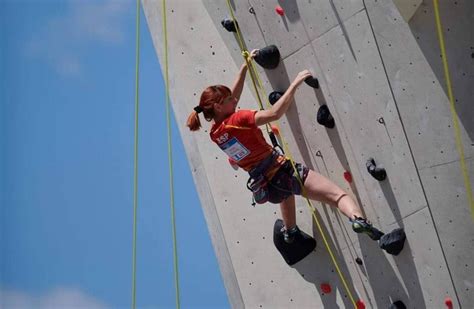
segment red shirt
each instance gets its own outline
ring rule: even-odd
[[[233,161],[244,170],[249,171],[265,158],[271,155],[273,147],[267,143],[260,129],[256,126],[255,119],[255,114],[258,110],[239,110],[231,115],[221,123],[214,123],[210,131],[210,137],[229,157]],[[279,156],[274,165],[266,174],[269,179],[275,174],[278,169],[285,161],[285,157]]]

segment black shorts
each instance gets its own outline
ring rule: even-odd
[[[288,198],[289,196],[294,195],[302,195],[302,187],[300,181],[291,164],[290,160],[287,160],[279,169],[270,181],[268,185],[269,195],[269,202],[277,204]],[[301,182],[303,185],[309,172],[309,169],[305,166],[299,163],[295,162],[295,166],[301,180]]]

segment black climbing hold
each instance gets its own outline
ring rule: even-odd
[[[358,265],[363,265],[363,262],[362,261],[358,256],[355,260]]]
[[[377,167],[373,158],[369,158],[366,163],[366,166],[369,173],[376,179],[380,181],[381,181],[385,180],[387,175],[385,169],[380,167]]]
[[[266,69],[273,69],[277,67],[279,63],[280,59],[280,53],[278,49],[275,45],[269,45],[259,50],[257,54],[254,58],[257,63],[261,66]]]
[[[398,228],[389,233],[383,235],[379,241],[379,245],[381,249],[385,250],[388,253],[395,256],[399,254],[402,250],[406,239],[406,235],[403,228]]]
[[[317,121],[319,124],[324,126],[328,128],[334,128],[335,124],[334,118],[332,116],[327,105],[324,104],[323,106],[322,104],[317,113]]]
[[[305,83],[311,87],[317,89],[319,89],[319,82],[317,78],[310,76],[305,79]]]
[[[232,19],[230,19],[226,18],[221,21],[222,26],[228,31],[231,32],[237,32],[236,26],[236,24],[238,28],[238,24],[236,20],[234,25],[234,23]]]
[[[316,247],[316,240],[309,235],[301,231],[295,237],[292,243],[285,242],[284,237],[282,230],[284,226],[283,220],[279,219],[274,223],[273,241],[275,246],[282,256],[288,265],[292,265],[298,262],[304,258],[312,252]]]
[[[284,93],[282,92],[274,91],[270,93],[268,97],[270,104],[273,105],[277,102]]]
[[[389,307],[389,309],[406,309],[406,307],[404,303],[401,301],[400,300],[393,302]]]

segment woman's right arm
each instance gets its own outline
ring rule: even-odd
[[[298,86],[307,78],[311,76],[311,74],[308,70],[304,70],[299,72],[297,76],[285,92],[275,104],[270,109],[266,110],[262,110],[255,113],[255,121],[257,126],[260,126],[270,122],[275,121],[279,119],[284,115],[288,108],[294,97],[294,94]]]

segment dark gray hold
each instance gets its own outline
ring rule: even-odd
[[[373,177],[379,181],[381,181],[385,180],[387,175],[385,169],[383,168],[377,167],[373,158],[369,158],[366,163],[366,166],[368,171]]]
[[[270,45],[258,50],[257,54],[254,58],[255,61],[261,66],[266,69],[274,69],[278,66],[280,59],[280,53],[276,45]]]
[[[358,256],[355,260],[358,265],[363,265],[363,262],[362,261]]]
[[[389,309],[406,309],[406,307],[404,303],[401,301],[400,300],[393,302],[389,307]]]
[[[274,105],[280,98],[284,93],[282,92],[274,91],[270,93],[268,98],[271,105]]]
[[[236,26],[235,26],[236,24],[238,28],[238,24],[236,20],[235,23],[235,25],[232,19],[231,19],[226,18],[221,21],[222,26],[228,31],[231,32],[237,32]]]
[[[389,233],[383,235],[379,241],[379,245],[381,249],[385,250],[388,253],[395,256],[399,254],[403,249],[406,238],[406,235],[403,228],[398,228]]]
[[[299,231],[292,243],[288,243],[284,240],[283,229],[284,225],[283,220],[279,219],[274,223],[273,236],[273,241],[275,246],[282,256],[286,263],[290,266],[298,262],[314,251],[316,247],[316,241],[314,238],[302,231]]]
[[[319,82],[317,78],[310,76],[312,77],[308,77],[305,79],[305,83],[311,87],[317,89],[319,89]]]
[[[332,116],[328,107],[324,104],[325,105],[321,105],[317,113],[317,121],[319,124],[324,126],[328,128],[334,128],[335,124],[334,118]]]

